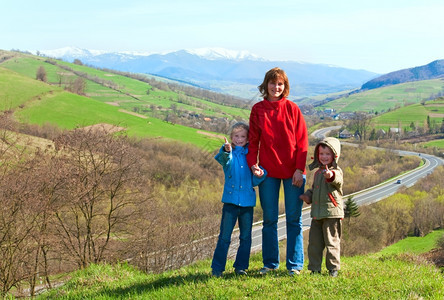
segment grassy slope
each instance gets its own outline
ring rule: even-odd
[[[111,81],[118,85],[118,91],[97,84],[91,81],[87,81],[86,94],[91,98],[105,102],[118,102],[124,109],[131,110],[135,107],[143,109],[149,109],[150,105],[155,105],[168,110],[173,103],[177,108],[191,112],[202,113],[209,116],[224,117],[231,119],[236,116],[244,118],[248,118],[249,114],[248,110],[221,105],[204,100],[190,97],[193,104],[178,102],[179,95],[173,92],[156,89],[152,90],[149,84],[123,76],[112,74],[85,66],[76,65],[61,61],[57,61],[58,64],[67,66],[73,69],[107,81]],[[0,66],[10,69],[33,79],[39,66],[43,66],[47,72],[48,82],[54,84],[59,82],[61,73],[64,81],[75,78],[74,74],[46,62],[44,58],[29,55],[17,54],[17,57],[3,62]],[[151,91],[147,95],[147,90]]]
[[[0,66],[0,111],[14,109],[27,102],[28,100],[53,90],[53,88],[47,85],[32,79],[24,77],[19,74],[12,72],[7,69],[5,69]]]
[[[168,109],[171,104],[187,109],[193,109],[169,99],[178,98],[176,93],[156,89],[146,96],[146,91],[150,88],[148,84],[122,76],[112,74],[82,66],[60,62],[82,72],[87,72],[91,75],[107,80],[112,80],[120,87],[118,91],[100,85],[91,81],[87,81],[87,92],[91,97],[83,97],[66,92],[59,88],[58,83],[61,74],[64,81],[76,78],[74,74],[51,64],[45,62],[43,58],[29,55],[17,54],[17,56],[0,64],[0,110],[16,109],[15,115],[19,120],[33,124],[51,123],[66,129],[100,123],[108,123],[127,128],[130,135],[139,136],[160,137],[192,143],[207,149],[212,149],[219,146],[220,139],[210,135],[202,134],[200,130],[183,126],[170,124],[154,118],[145,119],[120,112],[119,109],[125,109],[129,111],[136,105],[145,108],[152,104]],[[194,108],[198,111],[204,111],[210,115],[224,116],[231,118],[235,116],[248,117],[247,110],[220,105],[194,98],[201,108]],[[44,66],[47,73],[48,80],[52,85],[34,80],[38,66]],[[118,102],[121,106],[117,107],[106,104],[102,102]],[[128,95],[132,95],[140,99],[136,99]]]
[[[444,98],[439,99],[426,102],[425,105],[419,104],[410,105],[384,114],[374,118],[373,123],[377,128],[398,127],[398,124],[400,124],[402,128],[409,127],[412,122],[420,126],[423,126],[427,119],[427,116],[430,116],[430,120],[436,122],[440,125],[443,119],[444,115]]]
[[[387,111],[396,107],[403,106],[409,104],[418,103],[425,99],[429,98],[433,94],[444,91],[444,80],[438,79],[429,80],[405,83],[390,86],[367,91],[355,94],[332,101],[320,107],[322,109],[329,108],[333,108],[340,112],[369,111],[380,112]]]
[[[2,110],[15,108],[15,117],[22,122],[41,125],[47,123],[54,124],[62,128],[69,129],[101,123],[106,123],[127,128],[128,135],[142,137],[160,137],[194,144],[209,150],[217,148],[220,143],[220,139],[199,133],[199,130],[179,125],[173,125],[154,118],[145,119],[125,113],[119,111],[119,107],[112,106],[93,99],[66,92],[59,88],[26,77],[6,69],[0,68],[0,96],[5,97],[6,101],[1,101]]]
[[[250,264],[250,275],[246,277],[233,276],[232,259],[227,263],[228,269],[223,278],[214,278],[210,276],[210,261],[206,260],[190,266],[160,274],[145,274],[125,265],[95,265],[72,274],[71,278],[65,285],[42,296],[46,299],[201,299],[235,299],[248,298],[257,299],[304,298],[331,299],[333,295],[340,299],[406,299],[411,298],[442,299],[444,295],[444,277],[442,272],[432,265],[424,263],[417,255],[433,248],[437,239],[444,231],[440,230],[422,238],[409,238],[387,248],[379,253],[362,256],[342,257],[342,268],[338,278],[330,278],[325,272],[318,276],[311,276],[305,266],[301,276],[289,277],[284,267],[264,277],[257,274],[262,264],[260,254],[253,255]]]
[[[430,101],[426,101],[425,105],[417,104],[406,106],[379,116],[372,119],[372,123],[375,128],[387,130],[390,128],[397,128],[398,126],[409,131],[411,130],[410,125],[413,122],[417,126],[423,127],[426,124],[428,115],[430,117],[430,121],[435,123],[440,128],[444,118],[444,99],[442,98]],[[425,147],[435,147],[444,149],[444,140],[436,140],[425,143],[423,143]]]

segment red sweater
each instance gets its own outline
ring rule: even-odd
[[[305,121],[299,107],[294,103],[283,97],[281,100],[272,102],[265,99],[255,104],[252,109],[250,116],[249,145],[247,156],[247,162],[250,167],[257,163],[265,169],[270,177],[285,179],[292,177],[297,168],[305,172],[305,168],[308,146],[308,139]]]

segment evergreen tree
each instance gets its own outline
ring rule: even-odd
[[[350,219],[353,217],[357,217],[360,215],[359,208],[355,201],[354,202],[353,197],[349,197],[346,201],[345,203],[344,214],[345,218],[348,218],[348,222],[350,223]]]

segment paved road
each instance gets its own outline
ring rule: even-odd
[[[424,165],[416,169],[378,185],[349,195],[345,195],[344,199],[350,196],[353,196],[353,198],[358,205],[367,205],[381,200],[394,194],[403,186],[409,187],[415,184],[420,179],[428,175],[438,166],[444,164],[444,160],[438,157],[426,154],[407,151],[396,151],[401,155],[410,155],[419,156],[425,161]],[[261,250],[262,240],[262,223],[261,221],[254,224],[252,233],[253,237],[252,244],[252,250],[253,252]],[[278,237],[280,241],[286,238],[286,228],[285,215],[281,215],[278,224]],[[302,213],[303,231],[309,229],[311,221],[310,212],[310,208],[305,208]],[[335,126],[326,128],[320,129],[312,133],[313,136],[319,139],[323,138],[331,130],[339,129],[341,126]],[[232,241],[230,248],[229,255],[235,255],[239,242],[237,234],[233,234]],[[341,142],[341,144],[346,144],[352,146],[358,146],[355,144]],[[384,149],[373,147],[379,150],[384,150]],[[397,183],[399,179],[402,183]]]

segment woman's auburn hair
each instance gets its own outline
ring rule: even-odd
[[[264,79],[261,85],[257,86],[262,96],[267,99],[268,97],[268,83],[271,81],[276,81],[280,79],[284,81],[284,86],[285,86],[284,90],[282,94],[282,97],[286,97],[289,95],[290,87],[288,78],[284,70],[281,69],[277,67],[276,67],[266,72]]]

